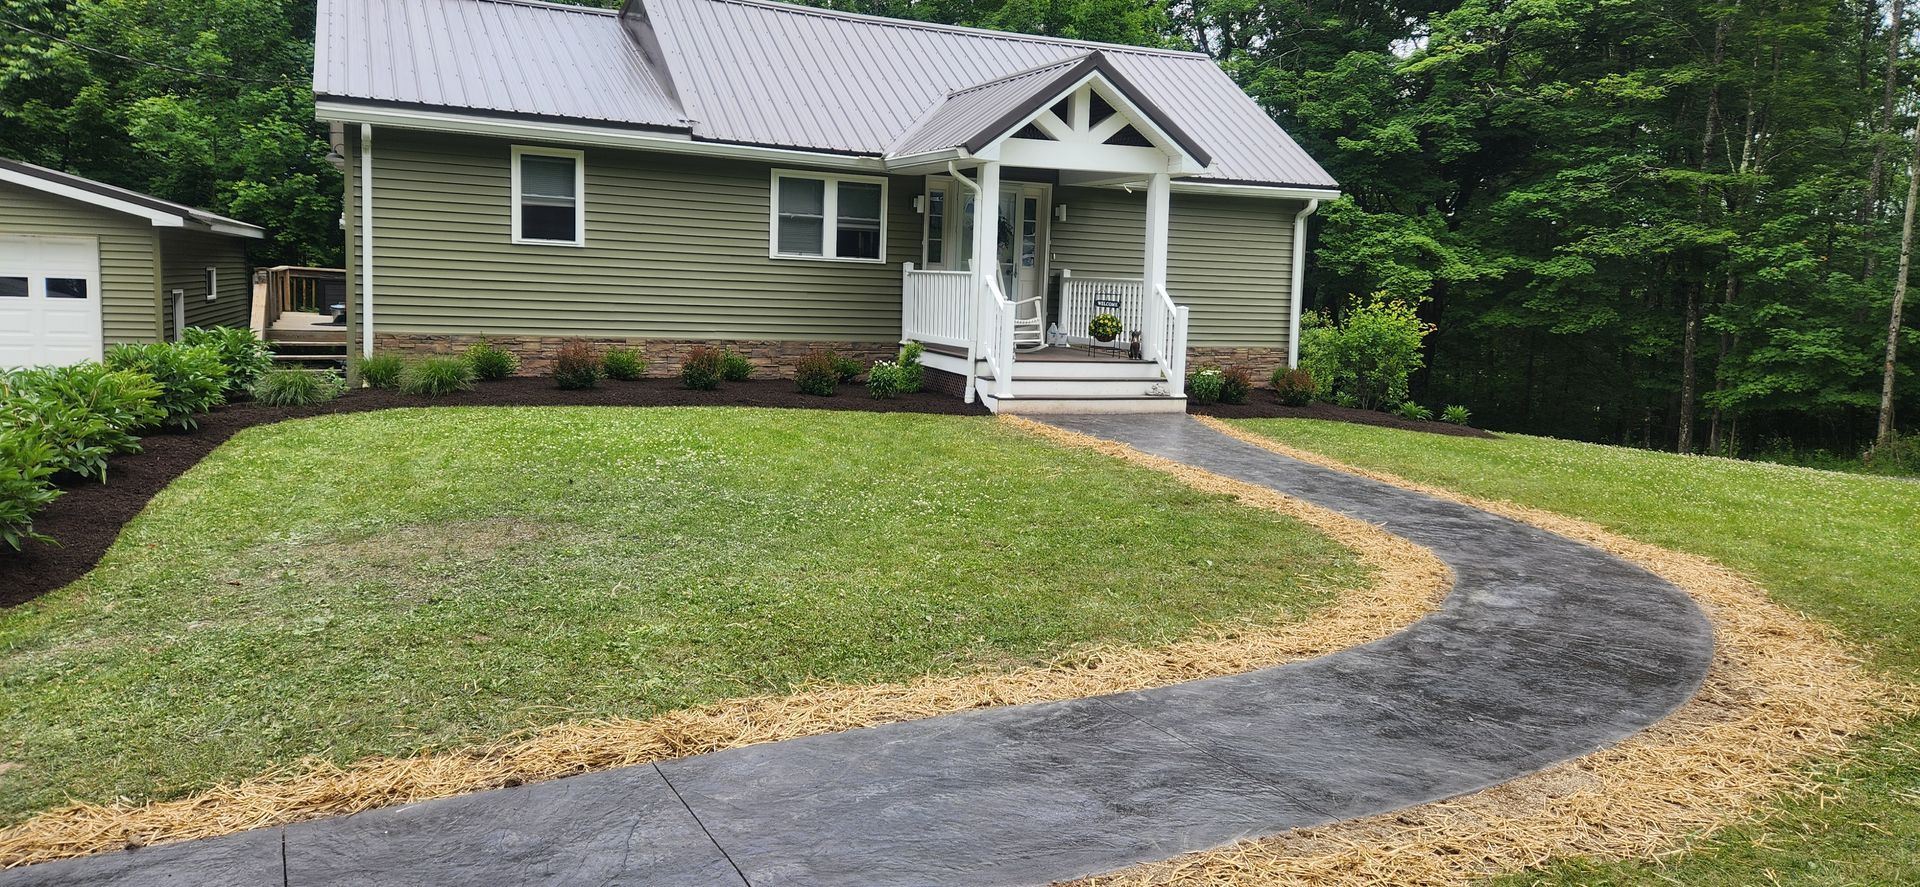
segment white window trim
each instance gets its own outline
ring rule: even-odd
[[[515,145],[511,147],[510,174],[511,227],[510,234],[512,243],[521,245],[582,247],[586,245],[586,200],[584,151],[576,150]],[[522,195],[522,156],[534,156],[573,159],[575,172],[575,240],[556,240],[525,238],[521,237]]]
[[[216,301],[218,297],[218,268],[213,266],[207,266],[204,270],[209,289],[206,297],[206,301]]]
[[[771,171],[769,191],[769,258],[784,260],[819,261],[873,264],[885,264],[887,259],[889,180],[885,177],[851,175],[776,168]],[[824,181],[823,197],[822,255],[810,255],[783,253],[779,251],[780,182],[781,178],[798,178]],[[876,183],[880,188],[880,208],[878,258],[837,257],[838,185],[843,182]]]

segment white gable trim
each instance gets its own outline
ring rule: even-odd
[[[157,227],[184,227],[188,219],[184,214],[170,213],[12,170],[0,168],[0,181],[40,191],[113,211],[145,218]]]
[[[982,159],[997,160],[1014,165],[1080,170],[1112,170],[1118,172],[1167,172],[1175,176],[1202,174],[1209,169],[1185,149],[1097,69],[1040,103],[1039,109],[1013,125],[976,155]],[[1129,124],[1155,145],[1154,149],[1104,144],[1105,139]],[[1102,123],[1088,126],[1088,109],[1091,96],[1096,93],[1117,111]],[[1054,143],[1015,138],[1012,134],[1032,123],[1054,138]],[[1073,122],[1061,121],[1050,109],[1063,98],[1071,98]],[[1164,159],[1156,165],[1144,152],[1164,154]],[[1048,163],[1048,158],[1057,155],[1061,160]]]

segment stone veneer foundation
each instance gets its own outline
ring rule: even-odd
[[[896,356],[899,345],[889,342],[831,342],[755,340],[680,340],[653,338],[593,337],[391,333],[375,333],[375,351],[417,355],[462,353],[470,344],[483,340],[514,353],[520,360],[519,375],[540,375],[552,371],[555,354],[568,341],[586,341],[598,349],[629,348],[639,351],[647,363],[647,376],[670,377],[679,375],[687,352],[699,344],[726,348],[745,355],[753,365],[755,378],[790,378],[793,365],[813,350],[830,350],[866,364]]]
[[[1287,351],[1283,348],[1227,346],[1189,346],[1187,366],[1190,370],[1196,367],[1209,364],[1227,368],[1241,368],[1249,372],[1257,386],[1267,382],[1276,368],[1287,365]]]

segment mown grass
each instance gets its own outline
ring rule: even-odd
[[[1490,441],[1305,420],[1250,420],[1238,425],[1295,446],[1348,462],[1476,496],[1501,499],[1590,520],[1637,539],[1714,558],[1757,579],[1779,600],[1841,628],[1874,666],[1899,681],[1920,682],[1920,484],[1761,463],[1675,455],[1514,435]],[[1820,767],[1823,797],[1782,798],[1763,821],[1728,828],[1685,853],[1659,862],[1599,863],[1574,859],[1503,880],[1508,884],[1599,885],[1883,885],[1920,883],[1920,719],[1892,723],[1859,744],[1853,760]]]
[[[978,418],[735,409],[439,408],[325,417],[252,429],[236,437],[156,498],[89,577],[35,603],[0,614],[0,763],[0,822],[67,801],[175,796],[316,755],[336,761],[495,740],[517,729],[594,716],[637,716],[816,681],[871,682],[1044,660],[1079,644],[1168,642],[1205,624],[1301,617],[1367,576],[1351,554],[1305,527],[1096,455],[1061,449]]]

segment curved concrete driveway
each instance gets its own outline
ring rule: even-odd
[[[1063,418],[1055,423],[1276,490],[1367,520],[1435,551],[1456,573],[1456,587],[1437,612],[1395,636],[1318,659],[1233,676],[1099,698],[993,709],[783,742],[287,827],[0,873],[0,884],[370,885],[374,884],[919,885],[1040,885],[1303,826],[1378,813],[1483,788],[1608,745],[1653,723],[1689,699],[1704,678],[1712,653],[1711,628],[1687,595],[1648,573],[1589,547],[1477,510],[1280,457],[1176,416]]]

